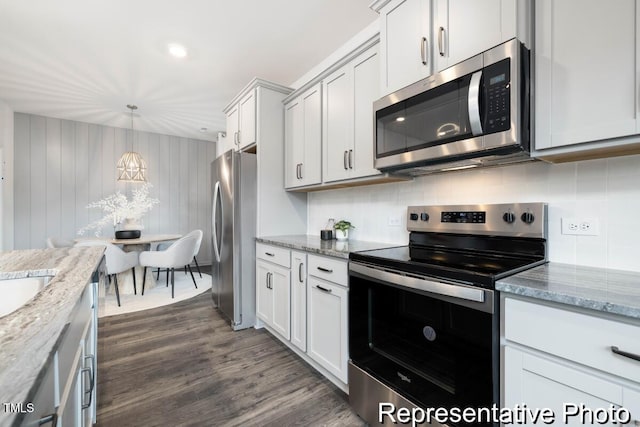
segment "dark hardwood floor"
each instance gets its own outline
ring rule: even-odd
[[[99,319],[98,403],[97,422],[98,427],[128,426],[364,426],[364,422],[351,411],[345,394],[314,370],[266,331],[251,329],[234,332],[211,305],[210,293],[206,292],[196,297],[166,307]]]

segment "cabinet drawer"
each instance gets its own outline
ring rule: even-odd
[[[256,257],[282,266],[290,269],[290,250],[284,248],[260,243],[256,243]]]
[[[325,257],[308,254],[308,274],[320,278],[348,287],[348,268],[347,261],[334,258]]]
[[[506,339],[524,345],[640,383],[640,362],[613,352],[611,347],[616,347],[621,351],[640,355],[640,327],[621,322],[510,298],[506,298],[504,310],[504,327]]]

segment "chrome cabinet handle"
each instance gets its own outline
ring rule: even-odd
[[[329,273],[333,273],[333,270],[318,266],[317,269],[324,272]]]
[[[348,161],[349,169],[353,169],[353,163],[352,165],[353,157],[353,151],[351,148],[348,152]]]
[[[85,362],[87,359],[91,360],[91,366],[87,368],[81,368],[81,375],[89,372],[89,379],[90,387],[88,391],[83,391],[83,401],[81,409],[86,409],[90,407],[92,402],[92,396],[95,385],[95,358],[93,355],[85,356]],[[88,395],[89,397],[88,403],[84,403],[84,396]],[[84,389],[84,382],[83,387]]]
[[[445,28],[441,26],[439,29],[438,38],[439,53],[441,57],[445,56],[444,46]]]
[[[299,276],[299,281],[300,283],[304,283],[303,277],[302,275],[302,271],[303,263],[300,263],[299,266],[298,270]]]
[[[422,64],[426,66],[428,63],[428,45],[427,38],[422,36],[421,41],[421,47],[420,51],[421,59]]]
[[[300,179],[303,179],[303,163],[300,163]]]
[[[234,144],[237,145],[238,145],[238,132],[234,132]]]
[[[271,273],[267,272],[265,276],[265,285],[268,290],[269,288],[269,274]]]
[[[343,154],[343,166],[346,171],[348,168],[347,164],[348,162],[347,158],[348,154],[347,150],[345,150]]]
[[[274,256],[276,255],[273,253],[265,252],[265,255],[273,257]]]
[[[612,352],[621,356],[629,358],[636,361],[640,361],[640,355],[620,350],[617,346],[611,346],[610,348]]]
[[[239,145],[241,142],[241,131],[239,131],[241,130],[237,131],[237,144]]]
[[[333,290],[329,289],[323,287],[319,285],[316,285],[316,288],[326,293],[331,293],[332,291]]]

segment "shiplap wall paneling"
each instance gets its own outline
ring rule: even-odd
[[[199,257],[205,265],[211,262],[211,242],[207,235],[211,232],[210,209],[211,203],[210,164],[215,157],[215,144],[210,142],[102,126],[25,114],[16,113],[14,117],[15,176],[14,227],[15,249],[42,248],[48,236],[57,236],[69,239],[75,238],[79,229],[103,216],[98,209],[86,209],[87,204],[101,199],[119,190],[129,196],[137,184],[117,182],[116,163],[122,153],[132,149],[138,151],[147,162],[149,182],[153,185],[150,194],[161,202],[143,218],[144,233],[175,233],[184,234],[196,228],[202,229],[205,234]],[[104,236],[113,234],[113,225],[108,225],[101,231]]]

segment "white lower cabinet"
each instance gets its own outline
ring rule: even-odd
[[[640,383],[632,380],[640,370],[640,362],[613,353],[610,346],[598,344],[603,339],[634,351],[640,334],[640,326],[597,316],[524,300],[506,297],[503,301],[502,396],[504,407],[509,408],[525,404],[529,408],[548,408],[554,413],[555,425],[616,424],[612,422],[600,423],[607,415],[601,409],[613,408],[613,415],[626,417],[629,412],[631,423],[640,422]],[[575,348],[582,353],[579,357],[566,358]],[[619,338],[628,333],[631,339],[618,343]],[[598,417],[592,422],[590,417]]]
[[[291,251],[291,264],[292,268],[291,273],[291,343],[303,351],[307,351],[307,273],[306,269],[307,261],[307,257],[306,253],[297,251]]]
[[[342,381],[347,383],[348,341],[347,321],[348,297],[347,289],[339,285],[312,276],[308,278],[308,303],[307,307],[308,325],[308,355]]]
[[[263,321],[269,331],[286,344],[297,354],[346,392],[347,388],[348,334],[347,323],[348,297],[348,276],[347,261],[342,259],[317,255],[301,251],[292,250],[257,242],[256,249],[256,281],[257,317]]]
[[[290,271],[288,268],[281,266],[259,259],[256,265],[256,282],[257,316],[268,325],[288,340],[290,339]]]

